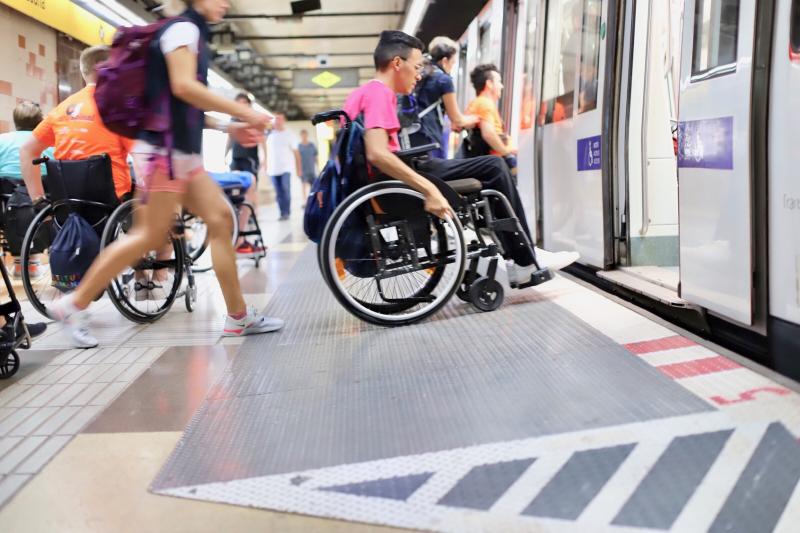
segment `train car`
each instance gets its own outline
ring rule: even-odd
[[[737,0],[492,0],[461,37],[462,49],[457,77],[462,105],[473,96],[467,74],[478,63],[493,62],[502,68],[506,88],[501,111],[519,151],[519,187],[540,244],[548,250],[578,250],[582,266],[574,271],[622,294],[641,299],[659,311],[681,317],[716,336],[723,336],[783,373],[800,376],[800,182],[791,169],[800,152],[792,134],[792,123],[800,117],[800,78],[800,0],[743,1]]]

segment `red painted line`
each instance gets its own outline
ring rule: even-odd
[[[655,367],[666,375],[674,379],[679,379],[708,374],[740,368],[740,365],[722,356],[715,356],[686,362],[664,365]]]
[[[785,396],[791,394],[789,390],[784,388],[772,386],[767,386],[741,392],[736,399],[728,399],[722,396],[712,396],[710,399],[719,405],[729,405],[756,400],[758,395],[763,395],[763,393],[770,393],[779,396]]]
[[[638,355],[667,350],[696,346],[697,344],[689,339],[681,336],[673,336],[663,338],[626,344],[625,347],[630,351]]]

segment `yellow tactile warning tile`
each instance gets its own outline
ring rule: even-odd
[[[227,531],[236,532],[250,531],[292,533],[387,533],[401,530],[352,523],[153,495],[146,488],[181,437],[181,432],[153,433],[83,434],[75,438],[40,474],[24,487],[0,513],[3,533],[32,533],[56,531],[63,533],[170,531],[195,533]]]

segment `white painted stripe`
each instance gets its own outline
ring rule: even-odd
[[[644,440],[640,441],[625,461],[583,512],[577,522],[583,524],[589,530],[593,524],[610,524],[666,449],[672,440],[672,437],[662,438],[652,439],[648,437]]]
[[[796,533],[798,529],[798,524],[800,524],[800,483],[795,488],[795,489],[788,502],[784,512],[772,533]]]
[[[549,453],[538,458],[518,480],[495,503],[491,509],[491,513],[513,516],[519,515],[533,500],[538,493],[547,485],[572,456],[573,452],[569,450]]]
[[[727,499],[745,468],[769,425],[765,423],[752,423],[740,426],[736,429],[726,443],[710,470],[676,520],[673,525],[672,531],[706,531],[711,525]]]
[[[439,470],[423,485],[418,489],[408,498],[407,502],[411,504],[422,504],[433,505],[437,502],[455,486],[471,469],[473,465],[465,464],[455,464],[447,463]]]
[[[681,363],[717,356],[714,352],[702,346],[698,345],[688,347],[661,351],[638,355],[639,358],[654,366]]]

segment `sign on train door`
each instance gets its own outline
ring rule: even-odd
[[[746,0],[685,0],[679,112],[679,152],[678,157],[680,236],[681,297],[744,324],[751,324],[753,312],[753,284],[750,127],[750,110],[754,37],[755,2]]]

